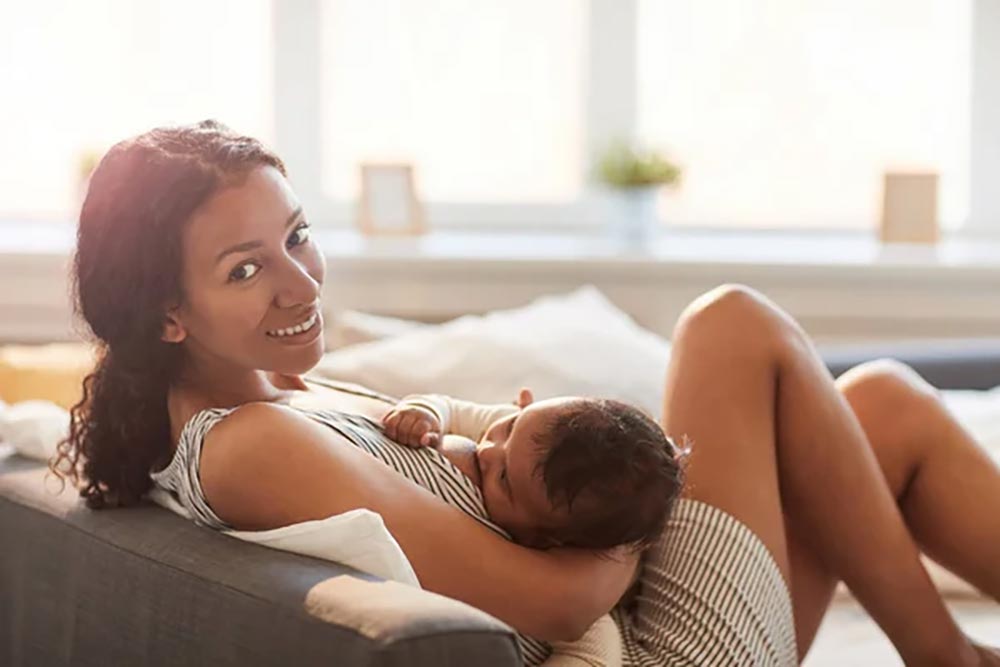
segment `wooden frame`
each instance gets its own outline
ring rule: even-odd
[[[881,241],[885,243],[914,243],[935,244],[939,239],[938,206],[938,174],[933,172],[885,172],[884,179],[882,205],[882,214],[879,230]]]
[[[413,165],[406,163],[361,163],[360,168],[361,191],[358,206],[358,226],[365,235],[411,235],[425,233],[426,225],[423,208],[416,193]]]

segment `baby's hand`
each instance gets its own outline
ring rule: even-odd
[[[390,411],[383,419],[383,425],[386,435],[390,438],[401,444],[412,447],[435,447],[441,443],[441,423],[437,416],[429,410],[414,406],[400,405]]]

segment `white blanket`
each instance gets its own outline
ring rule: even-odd
[[[1000,464],[1000,386],[988,391],[955,390],[943,392],[944,402],[962,424],[996,461]]]
[[[384,579],[420,587],[416,574],[398,543],[387,529],[380,515],[367,509],[358,509],[319,520],[307,521],[267,531],[245,531],[227,530],[222,533],[235,538],[294,553],[336,562]],[[154,502],[186,518],[191,519],[191,514],[163,489],[155,488],[148,495]]]

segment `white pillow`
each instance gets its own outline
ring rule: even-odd
[[[245,531],[229,530],[221,531],[226,535],[272,548],[336,562],[384,579],[420,587],[416,574],[398,543],[389,532],[379,514],[364,507],[318,520],[311,520],[265,531]],[[166,491],[155,486],[147,495],[152,501],[187,519],[191,519],[190,513]]]
[[[428,326],[391,338],[358,345],[326,354],[314,371],[321,376],[354,382],[391,395],[436,392],[480,402],[511,402],[521,386],[530,387],[538,398],[565,395],[583,395],[616,398],[641,407],[657,418],[661,414],[664,377],[669,356],[668,341],[642,328],[590,285],[564,295],[543,297],[523,307],[476,316],[466,316],[438,326]]]
[[[23,456],[44,462],[48,460],[56,453],[58,443],[66,438],[69,431],[70,415],[68,411],[52,402],[41,400],[29,400],[9,405],[0,401],[0,441],[8,443]]]
[[[344,310],[324,314],[324,340],[327,351],[338,350],[348,346],[369,342],[395,336],[430,325],[417,321],[379,315],[353,310]]]

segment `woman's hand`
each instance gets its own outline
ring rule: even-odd
[[[394,408],[387,413],[382,421],[385,433],[390,438],[403,445],[416,448],[421,447],[437,447],[441,442],[441,432],[442,428],[439,417],[429,410],[421,407],[406,405],[401,405]]]

